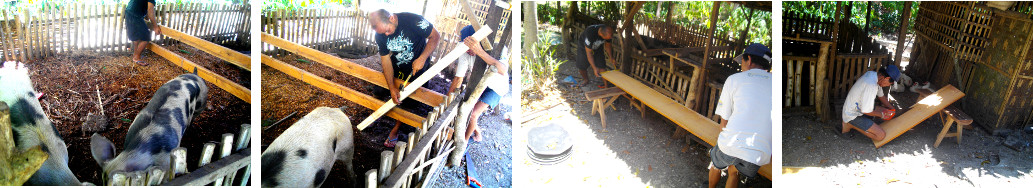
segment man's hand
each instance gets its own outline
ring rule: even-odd
[[[427,59],[427,57],[421,56],[422,57],[418,57],[413,63],[412,61],[412,72],[410,76],[415,76],[416,73],[423,69],[424,66]]]
[[[400,104],[399,95],[399,89],[396,88],[398,87],[391,87],[391,89],[390,90],[393,102],[397,105],[398,104]]]
[[[154,27],[153,26],[153,30],[155,34],[156,35],[162,35],[162,32],[161,27],[159,27],[156,23]]]
[[[472,50],[473,50],[474,53],[477,54],[484,52],[483,48],[480,45],[475,39],[471,37],[466,37],[468,38],[464,39],[464,44]]]
[[[594,69],[594,73],[596,77],[601,77],[600,74],[600,73],[605,71],[604,69],[600,68],[594,68],[593,71]]]

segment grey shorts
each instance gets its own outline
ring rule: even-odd
[[[742,174],[748,177],[753,178],[757,176],[757,172],[760,166],[726,154],[722,153],[716,144],[710,151],[710,156],[712,160],[711,164],[716,168],[724,170],[726,168],[731,165],[735,165],[736,169]]]
[[[848,122],[849,123],[854,126],[862,130],[863,130],[867,131],[873,124],[874,126],[873,116],[863,115],[861,116],[855,117],[854,119]]]

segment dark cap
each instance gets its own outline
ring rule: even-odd
[[[769,62],[771,61],[771,58],[770,51],[765,45],[758,43],[753,43],[746,47],[746,48],[743,52],[743,53],[733,58],[734,61],[741,64],[743,59],[743,54],[748,54],[757,56],[763,58]]]
[[[899,80],[901,73],[899,69],[896,65],[890,64],[885,66],[886,72],[891,79],[891,82],[895,82],[898,80]]]
[[[472,25],[468,25],[464,27],[463,27],[461,31],[460,32],[460,40],[464,40],[468,37],[473,35],[475,32],[474,27],[473,29]]]

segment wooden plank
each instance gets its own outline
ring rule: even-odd
[[[480,18],[480,17],[476,15],[473,9],[469,4],[469,0],[458,0],[460,5],[462,6],[463,13],[467,14],[466,20],[471,24],[475,31],[479,31],[484,23]],[[483,40],[479,42],[481,42],[482,48],[486,51],[490,51],[494,48],[492,48],[490,40]]]
[[[951,84],[942,88],[936,92],[922,99],[908,110],[906,113],[902,114],[891,120],[884,122],[881,126],[886,133],[886,137],[880,141],[873,141],[876,148],[880,147],[891,141],[916,125],[945,108],[965,95]]]
[[[384,88],[388,87],[383,73],[363,66],[317,50],[300,45],[266,33],[262,33],[261,40],[264,42],[280,48],[284,50],[292,52],[330,67],[356,77]],[[442,103],[444,96],[441,94],[425,88],[421,88],[412,93],[412,98],[425,104],[432,106],[436,106]],[[399,79],[395,79],[396,84],[404,82]]]
[[[407,177],[415,168],[418,164],[418,160],[431,149],[432,144],[440,134],[444,128],[451,124],[458,112],[458,104],[462,101],[458,100],[455,100],[448,104],[449,112],[446,116],[439,117],[436,122],[440,122],[430,127],[427,131],[428,135],[423,135],[407,155],[395,169],[394,173],[391,173],[383,183],[384,187],[394,188],[399,186],[403,177]],[[443,154],[437,157],[442,158],[447,155]],[[434,161],[434,163],[439,163],[442,161]]]
[[[262,55],[261,60],[262,64],[266,65],[278,70],[283,73],[307,83],[311,84],[316,87],[344,98],[370,109],[381,106],[384,102],[372,97],[347,87],[342,86],[333,82],[300,69],[273,58],[267,55]],[[421,124],[425,119],[414,114],[400,109],[393,109],[387,113],[387,116],[400,121],[406,124],[419,128]]]
[[[641,83],[637,80],[622,73],[614,71],[607,71],[599,74],[604,78],[623,90],[646,105],[652,108],[657,112],[666,117],[679,126],[693,134],[712,146],[716,144],[718,136],[721,130],[720,126],[717,122],[713,121],[665,96]],[[771,180],[771,164],[763,165],[758,173]]]
[[[415,91],[421,88],[423,84],[424,84],[437,75],[441,71],[455,61],[469,49],[465,44],[460,43],[453,49],[427,70],[421,75],[403,88],[399,93],[399,100],[403,100]],[[389,110],[394,108],[397,104],[393,102],[389,102],[380,107],[357,126],[358,130],[362,130]],[[469,37],[474,37],[475,40],[481,40],[491,33],[491,29],[486,27],[479,30]]]
[[[152,42],[151,42],[148,48],[152,51],[168,60],[174,64],[181,67],[187,71],[192,72],[196,70],[198,75],[206,81],[213,84],[246,102],[250,103],[250,90],[230,80],[218,75],[213,72],[190,61]]]
[[[158,25],[162,30],[162,34],[171,38],[185,43],[190,46],[197,48],[210,54],[233,64],[239,67],[249,71],[251,70],[250,65],[250,57],[244,54],[193,36],[186,34],[174,29]]]
[[[251,161],[250,159],[251,149],[247,148],[239,151],[238,153],[227,156],[213,163],[204,166],[192,172],[176,178],[162,185],[163,186],[182,186],[186,185],[195,186],[203,186],[214,181],[219,178],[221,178],[226,174],[234,172],[249,165]]]

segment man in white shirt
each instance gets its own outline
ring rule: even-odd
[[[749,177],[756,177],[760,166],[770,163],[771,157],[771,131],[772,127],[771,108],[772,83],[770,69],[771,50],[761,44],[755,43],[748,46],[743,53],[732,59],[740,64],[742,72],[731,75],[725,81],[715,113],[721,117],[721,124],[722,130],[719,135],[717,143],[710,151],[712,162],[709,168],[709,187],[716,187],[721,175],[721,171],[727,169],[729,176],[726,183],[726,187],[737,187],[739,182],[739,173]]]
[[[875,141],[880,141],[885,138],[885,131],[873,121],[873,117],[890,117],[890,110],[894,109],[883,92],[881,88],[891,86],[894,82],[900,78],[900,72],[897,66],[890,64],[880,68],[876,71],[868,71],[859,78],[854,84],[849,91],[843,106],[842,123],[842,133],[847,133],[852,129],[856,130]],[[880,102],[881,106],[875,106],[876,99]]]
[[[475,32],[472,26],[466,26],[460,32],[460,37],[464,44],[470,48],[467,53],[461,56],[457,61],[455,77],[449,90],[450,93],[457,89],[466,73],[475,61],[474,56],[481,58],[489,65],[493,65],[494,69],[489,68],[489,71],[496,71],[498,75],[483,78],[487,87],[479,97],[478,102],[473,108],[469,116],[468,125],[464,139],[469,140],[472,136],[475,141],[481,141],[482,135],[478,123],[478,117],[489,107],[496,107],[500,99],[509,92],[509,80],[507,74],[508,65],[491,57],[480,45],[478,41],[472,38],[467,38]]]

